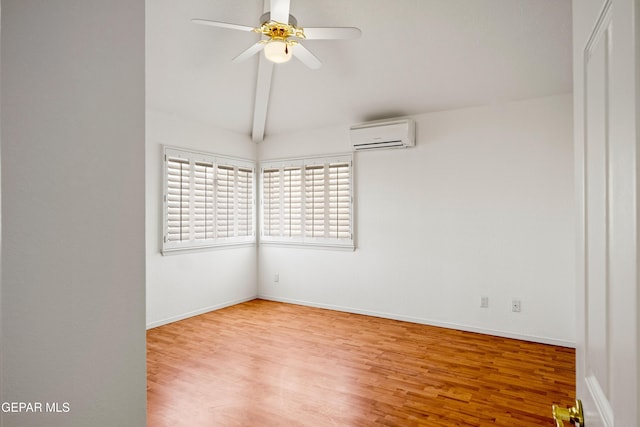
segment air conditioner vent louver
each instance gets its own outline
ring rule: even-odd
[[[355,125],[350,128],[350,134],[353,150],[356,151],[410,147],[415,145],[415,122],[411,119],[393,119],[366,123]]]

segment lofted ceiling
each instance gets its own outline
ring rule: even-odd
[[[572,92],[571,0],[291,0],[290,11],[301,27],[353,26],[362,29],[362,38],[344,41],[308,40],[303,44],[323,62],[320,70],[310,70],[296,59],[274,66],[265,132],[266,136],[322,127],[516,100]],[[216,127],[251,135],[258,63],[258,55],[240,63],[231,63],[232,59],[260,38],[257,34],[192,24],[190,20],[195,17],[257,27],[264,8],[264,0],[146,0],[146,20],[147,108],[210,124]]]

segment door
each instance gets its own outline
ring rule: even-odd
[[[583,401],[586,427],[616,426],[621,427],[640,426],[638,383],[639,374],[638,323],[638,226],[640,218],[638,208],[638,104],[638,67],[640,39],[637,34],[640,0],[573,0],[575,157],[578,209],[577,307],[578,321],[576,361],[577,397]]]

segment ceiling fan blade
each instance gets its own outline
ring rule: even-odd
[[[233,29],[243,31],[252,31],[255,29],[252,27],[229,23],[200,19],[194,19],[190,20],[194,23],[229,29]]]
[[[245,50],[233,59],[232,62],[240,62],[245,60],[262,50],[264,46],[264,43],[258,42],[257,42]]]
[[[320,68],[322,64],[316,56],[315,56],[301,44],[296,44],[292,49],[292,55],[298,59],[309,68],[315,70]]]
[[[277,22],[288,24],[289,22],[290,0],[270,0],[270,19]]]
[[[303,29],[306,39],[311,40],[317,39],[318,40],[323,39],[327,40],[332,39],[356,39],[360,37],[362,33],[360,29],[353,27],[328,27],[306,28]]]

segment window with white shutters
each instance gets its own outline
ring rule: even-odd
[[[200,249],[224,245],[246,244],[255,242],[255,164],[247,160],[227,158],[215,155],[165,147],[164,192],[163,253],[188,249]]]
[[[261,201],[262,205],[261,228],[261,242],[268,243],[313,245],[320,246],[354,248],[353,229],[353,196],[352,157],[347,155],[319,158],[295,159],[263,162],[261,169]]]

